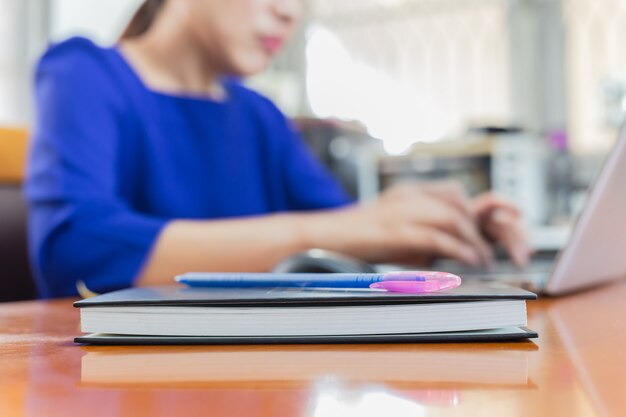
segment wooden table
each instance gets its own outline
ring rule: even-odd
[[[73,345],[72,338],[79,333],[79,312],[71,307],[71,300],[0,304],[0,416],[133,416],[292,416],[339,417],[384,415],[389,417],[457,415],[462,416],[626,416],[626,281],[609,286],[556,300],[547,299],[529,303],[529,326],[539,332],[540,338],[535,342],[503,344],[441,344],[273,346],[179,347],[94,347]]]

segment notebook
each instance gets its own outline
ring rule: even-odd
[[[425,294],[408,294],[369,290],[332,290],[289,288],[232,288],[214,289],[177,286],[145,287],[126,289],[79,301],[74,304],[81,312],[81,331],[90,335],[75,338],[78,343],[127,344],[208,344],[251,343],[353,343],[376,342],[518,340],[536,337],[536,333],[526,329],[526,300],[537,298],[530,292],[496,283],[473,283],[445,292]]]

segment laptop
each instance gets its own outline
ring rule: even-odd
[[[606,159],[600,172],[590,190],[585,205],[575,224],[565,245],[552,260],[541,259],[532,261],[527,269],[517,270],[509,263],[506,267],[496,266],[494,270],[487,271],[463,267],[446,261],[437,264],[436,268],[460,274],[463,278],[477,278],[489,280],[499,280],[523,287],[540,294],[556,296],[577,291],[626,277],[626,123],[622,128],[616,143]]]

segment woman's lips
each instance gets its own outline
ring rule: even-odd
[[[261,44],[266,51],[272,54],[276,53],[282,48],[283,44],[283,38],[276,36],[262,36],[260,39]]]

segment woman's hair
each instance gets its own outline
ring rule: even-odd
[[[144,0],[144,2],[135,14],[121,36],[121,39],[126,39],[139,36],[147,32],[155,20],[158,14],[162,8],[166,0]]]

